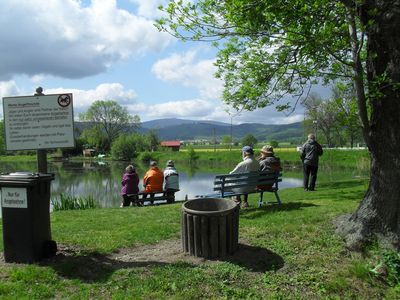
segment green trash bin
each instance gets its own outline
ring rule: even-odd
[[[16,172],[7,174],[0,175],[1,202],[2,210],[3,237],[4,249],[4,257],[6,262],[27,263],[31,263],[56,254],[57,247],[55,242],[51,240],[50,217],[50,186],[51,182],[54,178],[54,174],[42,173]]]

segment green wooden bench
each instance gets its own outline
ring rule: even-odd
[[[222,198],[257,193],[259,194],[259,198],[258,203],[259,207],[269,202],[263,200],[264,193],[272,193],[275,195],[276,203],[281,204],[280,198],[278,194],[279,184],[282,180],[282,172],[270,172],[260,171],[258,172],[254,172],[231,174],[224,174],[215,176],[213,189],[215,193],[204,195],[195,196],[201,198]],[[246,188],[250,187],[251,191],[241,192],[234,191],[235,189],[242,188]],[[265,188],[266,185],[270,188]]]
[[[130,197],[133,204],[134,205],[141,206],[145,204],[143,203],[150,203],[152,206],[157,200],[157,205],[174,203],[175,201],[175,197],[173,196],[168,196],[166,195],[166,191],[161,191],[163,192],[158,192],[154,193],[154,197],[150,199],[150,193],[142,192],[140,192],[136,194],[129,194],[126,196]],[[147,195],[146,199],[143,195]]]

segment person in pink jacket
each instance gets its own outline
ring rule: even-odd
[[[130,206],[131,202],[132,204],[137,203],[138,198],[137,194],[139,191],[138,185],[139,181],[138,173],[137,175],[135,168],[131,165],[128,165],[125,169],[125,171],[122,178],[121,185],[122,185],[121,189],[121,193],[120,193],[123,199],[121,206],[122,207]]]

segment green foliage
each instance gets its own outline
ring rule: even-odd
[[[111,154],[113,159],[118,160],[123,160],[128,161],[133,160],[137,157],[139,153],[143,151],[147,148],[145,143],[146,143],[145,137],[141,135],[137,134],[133,134],[129,135],[121,134],[113,143],[111,149]]]
[[[246,146],[247,145],[253,147],[258,143],[257,139],[251,134],[247,134],[242,140],[241,142],[242,146]]]
[[[189,164],[194,164],[199,158],[199,156],[191,145],[188,148],[187,152],[187,156],[188,158]]]
[[[93,123],[93,127],[89,130],[85,130],[87,138],[91,137],[94,141],[90,142],[99,146],[100,150],[109,151],[114,140],[122,133],[126,132],[131,129],[134,130],[138,128],[140,123],[140,119],[137,115],[133,116],[130,115],[125,107],[120,106],[116,101],[108,100],[96,100],[89,108],[87,112],[80,115],[80,119]]]
[[[280,147],[279,146],[279,142],[274,140],[272,140],[267,143],[272,146],[274,148]]]
[[[159,161],[159,157],[160,153],[154,152],[150,152],[144,151],[139,154],[139,157],[138,157],[141,162],[147,165],[148,165],[150,161]]]
[[[395,251],[391,251],[387,250],[389,251],[385,251],[379,256],[380,258],[377,263],[370,271],[375,277],[381,278],[387,281],[390,286],[395,286],[400,284],[400,253]]]
[[[59,196],[51,199],[51,203],[54,211],[67,210],[79,210],[96,208],[97,206],[93,197],[75,197],[70,195],[60,194]]]
[[[154,152],[152,151],[157,151],[160,145],[160,140],[156,131],[157,130],[151,129],[146,135],[146,141],[148,146],[148,150]]]
[[[164,30],[184,40],[198,40],[215,41],[222,39],[222,43],[215,43],[219,49],[216,64],[218,68],[216,75],[225,82],[224,101],[236,108],[251,110],[275,104],[279,111],[291,107],[289,102],[278,103],[286,94],[296,95],[297,99],[314,83],[320,78],[327,80],[350,74],[351,49],[345,7],[341,2],[324,0],[310,2],[293,0],[289,1],[215,1],[201,0],[194,4],[183,1],[171,1],[163,10],[168,13],[168,17],[162,18],[157,25],[160,30]]]

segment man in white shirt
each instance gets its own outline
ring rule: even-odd
[[[237,164],[237,165],[229,174],[245,173],[257,171],[259,171],[260,166],[258,161],[254,158],[254,150],[249,146],[244,146],[242,149],[242,153],[243,161]],[[239,193],[243,193],[253,191],[255,188],[255,186],[248,185],[250,186],[240,188],[232,189],[233,192]],[[249,206],[248,203],[248,194],[244,194],[244,200],[242,205],[241,206],[244,208]],[[241,202],[241,198],[240,196],[236,196],[236,201],[240,204]]]

